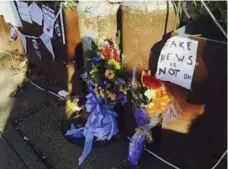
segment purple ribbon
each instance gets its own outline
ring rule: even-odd
[[[71,124],[71,129],[67,131],[68,132],[64,135],[67,136],[71,136],[75,138],[80,138],[84,137],[84,136],[82,132],[83,128],[75,129],[77,128],[73,125],[75,124]]]
[[[96,137],[98,141],[99,140],[110,140],[113,136],[113,135],[117,134],[119,130],[118,129],[116,119],[117,115],[116,112],[110,110],[114,107],[107,104],[103,104],[103,100],[102,99],[95,96],[95,95],[91,93],[86,96],[87,100],[85,107],[86,107],[86,110],[89,114],[87,122],[84,128],[77,129],[73,129],[69,130],[66,134],[74,136],[81,135],[77,133],[83,133],[83,134],[85,138],[85,142],[83,152],[81,156],[79,158],[79,165],[82,165],[81,164],[91,151],[94,137]]]

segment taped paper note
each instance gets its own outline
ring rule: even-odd
[[[44,5],[42,5],[42,8],[44,20],[43,32],[47,35],[52,38],[53,37],[54,25],[55,17],[54,10],[53,10],[50,8]]]
[[[14,1],[1,1],[0,4],[0,15],[3,15],[6,23],[9,23],[14,26],[19,27],[23,27],[21,21],[21,20],[17,11]]]
[[[58,95],[62,97],[66,98],[68,94],[69,93],[64,90],[62,90],[58,92]]]
[[[27,44],[25,35],[20,32],[19,32],[22,45],[24,49],[24,52],[26,55],[27,51]]]
[[[175,36],[175,37],[170,38],[165,44],[161,52],[158,63],[156,75],[158,79],[171,82],[181,86],[185,88],[190,89],[191,87],[192,80],[195,67],[196,63],[197,49],[198,45],[198,41],[192,40],[187,38]]]
[[[30,14],[30,10],[27,3],[18,1],[16,1],[18,7],[18,11],[21,17],[21,19],[29,23],[32,23],[32,20]]]
[[[29,6],[29,7],[32,20],[39,25],[42,25],[43,15],[41,8],[34,2]]]

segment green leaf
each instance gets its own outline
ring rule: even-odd
[[[110,89],[112,85],[110,83],[106,83],[106,87],[109,89]]]
[[[92,41],[91,44],[92,51],[97,52],[99,50],[98,47],[94,41]]]
[[[127,95],[127,90],[125,86],[121,86],[120,89],[120,91],[126,95]]]
[[[110,59],[108,63],[108,65],[110,65],[111,67],[111,65],[115,67],[115,69],[120,70],[121,68],[120,63],[116,62],[114,59]]]
[[[93,75],[99,71],[97,70],[99,69],[95,68],[93,69],[89,72],[91,75]]]

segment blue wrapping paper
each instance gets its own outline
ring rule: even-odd
[[[141,156],[143,151],[144,151],[144,147],[146,142],[146,138],[145,135],[137,133],[135,133],[132,138],[129,145],[128,160],[132,165],[137,165],[139,160]]]
[[[136,124],[137,122],[138,127],[145,127],[149,122],[149,116],[147,111],[143,109],[136,109],[135,115],[136,119]]]
[[[118,129],[116,119],[117,115],[116,112],[110,110],[114,107],[107,104],[103,104],[103,100],[102,99],[95,96],[95,95],[91,93],[87,95],[86,110],[89,114],[87,122],[84,128],[78,129],[71,128],[71,130],[67,131],[68,136],[69,134],[76,137],[76,135],[80,136],[79,132],[83,134],[85,138],[85,142],[82,155],[80,156],[79,161],[79,166],[83,162],[90,152],[91,151],[93,142],[94,136],[99,140],[110,140],[113,136],[114,135],[118,133]]]
[[[136,132],[133,136],[131,140],[129,145],[128,160],[132,165],[137,165],[139,160],[141,156],[143,151],[144,151],[144,147],[146,142],[146,137],[145,133],[149,131],[147,131],[148,129],[147,125],[149,122],[149,118],[148,113],[146,110],[142,109],[136,109],[135,115],[137,124],[140,129],[140,130],[137,131],[145,131],[143,132]]]

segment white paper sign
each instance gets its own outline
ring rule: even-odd
[[[52,45],[51,38],[45,34],[43,33],[40,37],[40,38],[48,50],[52,55],[53,59],[54,62],[55,58],[55,57]]]
[[[25,35],[20,32],[19,32],[22,45],[24,49],[24,54],[28,53],[27,52],[27,44]]]
[[[169,81],[176,84],[188,89],[192,88],[191,87],[192,80],[196,62],[197,49],[198,45],[198,41],[192,40],[187,38],[175,36],[175,37],[170,38],[165,44],[162,50],[159,58],[157,70],[156,75],[158,79],[165,81]]]
[[[44,5],[42,5],[42,8],[44,20],[43,32],[47,35],[52,38],[53,37],[53,33],[54,25],[55,17],[54,10],[53,10],[50,8]]]
[[[31,17],[33,21],[40,25],[42,25],[43,15],[41,8],[34,2],[32,4],[31,3],[29,7],[30,11]]]
[[[18,1],[16,1],[18,7],[18,11],[21,17],[21,19],[29,23],[32,23],[32,20],[30,14],[30,10],[27,3]]]

